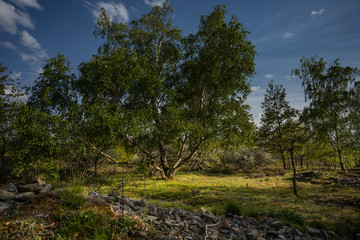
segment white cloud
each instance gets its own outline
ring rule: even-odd
[[[27,27],[31,29],[34,29],[34,25],[31,20],[29,15],[28,14],[17,9],[12,5],[3,1],[4,0],[0,0],[0,28],[1,28],[5,31],[11,34],[16,34],[17,32],[17,24]]]
[[[266,74],[264,77],[267,79],[273,79],[274,77],[274,75],[272,74]]]
[[[31,61],[34,63],[38,63],[47,58],[48,58],[48,54],[47,53],[41,46],[37,39],[35,38],[26,31],[21,31],[20,36],[21,44],[28,48],[31,52],[32,53],[18,52],[18,53],[21,57],[23,61]]]
[[[18,6],[22,8],[31,7],[41,10],[42,10],[42,7],[38,4],[37,0],[11,0],[11,2],[12,2]]]
[[[106,12],[109,16],[112,21],[119,22],[125,22],[129,21],[129,15],[128,11],[125,6],[121,3],[115,4],[116,3],[99,2],[95,5],[91,3],[88,1],[84,1],[84,2],[87,6],[93,15],[96,22],[100,13],[101,8],[104,8]]]
[[[258,86],[255,87],[251,87],[251,91],[255,92],[256,91],[260,90],[262,88]]]
[[[144,3],[152,7],[157,6],[163,6],[163,5],[165,1],[166,0],[144,0]]]
[[[283,36],[284,39],[290,39],[294,37],[295,35],[296,34],[289,33],[285,33]]]
[[[25,61],[32,61],[33,63],[37,63],[44,59],[48,58],[48,55],[46,51],[42,49],[34,51],[33,51],[32,55],[24,52],[20,52],[18,53],[24,62]]]
[[[23,72],[19,72],[13,71],[10,75],[9,77],[12,79],[16,79],[20,78],[20,77],[22,73]]]
[[[6,41],[2,42],[1,41],[0,45],[10,49],[17,50],[18,49],[13,43]]]
[[[325,9],[321,9],[318,11],[314,11],[316,10],[311,11],[310,16],[315,17],[322,15],[324,13]]]
[[[22,45],[26,46],[27,47],[32,50],[40,50],[41,48],[41,47],[38,41],[26,31],[22,31],[20,34],[20,38]]]

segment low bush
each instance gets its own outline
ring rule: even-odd
[[[221,160],[223,164],[229,165],[230,166],[236,169],[251,169],[259,167],[264,166],[270,165],[274,163],[273,158],[272,160],[271,155],[260,149],[254,148],[243,148],[233,152],[229,152],[224,155]]]
[[[230,201],[226,203],[224,208],[225,214],[228,214],[241,215],[241,206],[238,202]]]
[[[63,190],[59,195],[59,201],[61,205],[65,206],[70,209],[79,209],[86,201],[86,199],[80,194],[78,194],[68,190]]]
[[[278,219],[285,225],[289,225],[296,224],[302,226],[305,224],[305,221],[303,217],[295,211],[287,208],[279,210],[273,211],[275,210],[270,210],[268,213],[270,216]]]
[[[108,221],[108,217],[100,214],[94,213],[92,210],[84,212],[74,212],[68,215],[63,217],[61,222],[61,226],[58,230],[58,234],[62,239],[62,237],[69,238],[92,239],[108,239],[106,226]]]
[[[243,206],[242,204],[241,211],[244,216],[258,218],[260,216],[260,212],[261,212],[258,206],[254,204],[244,204]]]

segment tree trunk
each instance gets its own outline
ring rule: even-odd
[[[338,156],[340,164],[341,170],[347,172],[347,170],[343,159],[342,152],[339,148],[338,152]]]
[[[284,170],[286,170],[286,163],[285,159],[284,152],[285,151],[281,150],[281,155],[283,163]]]
[[[290,151],[291,159],[291,161],[293,169],[293,191],[294,195],[298,196],[296,195],[298,195],[297,191],[296,182],[296,169],[294,161],[293,150],[292,148]]]

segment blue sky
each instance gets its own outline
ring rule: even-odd
[[[228,17],[235,15],[238,19],[251,33],[248,37],[254,44],[258,53],[256,60],[256,74],[251,83],[253,90],[247,101],[251,106],[254,117],[258,123],[262,111],[260,105],[263,99],[267,83],[270,79],[274,79],[276,84],[282,84],[286,87],[288,101],[297,109],[302,109],[304,102],[303,90],[299,82],[290,78],[292,69],[299,67],[299,60],[303,57],[310,57],[316,55],[323,56],[328,63],[340,57],[341,64],[360,68],[360,0],[304,0],[300,1],[278,0],[169,0],[170,4],[175,9],[174,18],[175,25],[182,29],[184,35],[196,32],[199,24],[199,16],[209,14],[217,4],[226,4],[228,11]],[[152,6],[162,4],[163,0],[21,0],[0,0],[0,62],[13,71],[13,77],[18,77],[24,85],[31,86],[47,59],[55,56],[60,52],[69,58],[75,71],[80,63],[89,60],[92,54],[96,53],[100,40],[94,38],[93,33],[97,14],[103,6],[116,22],[128,22],[150,11]]]

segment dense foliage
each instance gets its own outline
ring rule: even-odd
[[[137,160],[144,171],[159,175],[164,179],[171,179],[185,164],[190,169],[203,169],[204,162],[221,163],[235,169],[252,168],[274,164],[264,151],[268,151],[281,160],[284,169],[294,168],[294,182],[296,165],[303,167],[315,162],[331,166],[337,159],[342,169],[359,164],[360,140],[360,98],[359,69],[341,66],[338,59],[328,66],[322,58],[304,58],[300,61],[301,67],[293,71],[293,75],[301,80],[309,105],[301,111],[291,108],[287,100],[285,88],[270,81],[262,104],[263,112],[260,126],[257,131],[245,100],[251,91],[250,80],[255,72],[255,48],[247,37],[249,33],[233,15],[227,22],[225,6],[216,6],[210,14],[201,16],[198,32],[185,36],[172,22],[173,10],[166,1],[162,7],[156,6],[147,14],[129,23],[114,23],[103,9],[98,19],[94,35],[103,39],[103,43],[89,61],[79,64],[79,74],[75,75],[68,59],[61,54],[47,60],[42,72],[28,92],[18,86],[5,67],[0,64],[0,168],[1,177],[21,174],[29,177],[38,173],[44,173],[57,180],[69,171],[96,172],[100,163],[105,160],[117,164]]]

